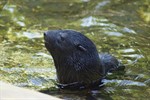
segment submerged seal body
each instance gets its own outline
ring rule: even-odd
[[[64,84],[80,83],[88,85],[98,80],[103,78],[109,71],[114,70],[117,68],[118,68],[119,64],[118,60],[114,57],[108,54],[98,54],[98,52],[95,45],[94,44],[91,40],[79,32],[78,32],[71,30],[51,30],[44,33],[45,46],[52,56],[55,64],[58,81],[59,83]]]

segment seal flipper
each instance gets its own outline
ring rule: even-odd
[[[99,54],[100,59],[103,69],[104,76],[105,75],[109,72],[120,70],[124,70],[125,68],[125,66],[120,63],[122,62],[120,62],[113,56],[109,54],[105,53],[101,54]]]

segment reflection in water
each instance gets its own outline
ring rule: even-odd
[[[117,32],[106,32],[104,33],[110,36],[119,36],[117,37],[122,36],[122,33],[118,32]]]
[[[133,30],[126,27],[124,27],[122,31],[125,33],[130,33],[135,34],[137,33]]]
[[[135,52],[135,50],[131,48],[122,50],[121,51],[125,53]]]
[[[137,82],[129,80],[105,80],[107,79],[103,80],[103,81],[105,84],[112,83],[117,83],[117,86],[127,86],[131,85],[140,86],[145,86],[147,85],[141,82]]]
[[[101,8],[111,2],[109,1],[111,0],[105,0],[103,1],[98,3],[95,8],[97,10]]]
[[[0,2],[0,49],[0,79],[4,81],[10,82],[16,85],[24,87],[33,88],[42,91],[47,90],[49,94],[62,98],[67,99],[85,99],[89,100],[98,99],[115,100],[130,99],[143,99],[148,100],[150,97],[150,76],[150,70],[149,66],[150,62],[150,55],[149,51],[150,45],[149,39],[150,41],[149,10],[149,1],[145,0],[130,1],[128,0],[82,0],[76,1],[72,0],[68,1],[64,0],[60,1],[46,0],[26,0],[22,1],[16,0],[4,0]],[[56,82],[56,76],[52,58],[44,48],[43,37],[43,32],[49,29],[72,29],[83,32],[86,35],[95,43],[97,47],[99,52],[108,52],[114,55],[123,62],[126,66],[125,72],[112,73],[107,76],[108,80],[105,80],[105,86],[98,90],[94,90],[76,91],[76,93],[72,91],[67,92],[58,90],[55,84]]]
[[[5,5],[3,8],[3,10],[6,10],[10,12],[10,13],[14,13],[15,9],[16,9],[16,5]]]
[[[115,25],[111,23],[110,22],[109,24],[107,19],[101,19],[95,18],[91,16],[90,17],[84,18],[83,17],[81,26],[85,27],[96,26],[104,26],[115,27]]]
[[[35,33],[26,32],[22,32],[24,33],[22,34],[30,39],[37,38],[42,38],[44,36],[41,34],[37,33],[33,32]]]

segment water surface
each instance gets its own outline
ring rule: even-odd
[[[94,0],[96,1],[88,0],[69,0],[71,1],[63,0],[5,0],[1,0],[0,3],[0,71],[0,80],[12,83],[12,84],[23,87],[30,88],[40,91],[47,90],[49,94],[62,98],[70,100],[73,99],[100,99],[129,100],[133,99],[140,100],[148,100],[150,97],[150,49],[150,1],[148,0]],[[118,58],[122,63],[126,65],[125,72],[123,73],[110,74],[106,80],[104,80],[105,86],[98,90],[74,91],[76,92],[68,91],[59,91],[55,85],[56,79],[55,69],[52,58],[47,51],[44,46],[43,39],[43,32],[47,30],[51,30],[54,29],[71,29],[76,30],[81,32],[92,40],[96,45],[99,52],[106,52],[110,53]]]

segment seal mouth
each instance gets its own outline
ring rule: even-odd
[[[45,45],[49,45],[51,44],[47,41],[48,40],[44,38],[44,43]]]
[[[44,39],[44,43],[45,45],[49,44],[49,42]]]
[[[44,39],[44,43],[46,44],[49,44],[49,42]]]

